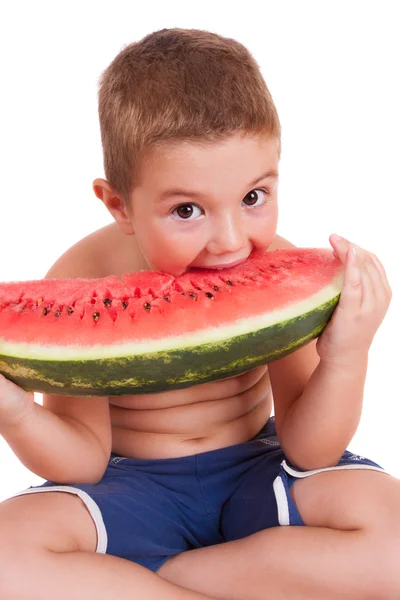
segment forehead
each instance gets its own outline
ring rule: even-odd
[[[270,138],[240,134],[237,133],[223,140],[212,142],[205,142],[179,141],[164,143],[149,153],[142,162],[138,184],[142,187],[151,187],[154,191],[161,193],[170,187],[178,184],[183,187],[202,187],[215,186],[220,182],[225,184],[228,180],[234,185],[238,183],[243,185],[243,180],[251,181],[268,171],[278,171],[279,159],[279,141],[275,138]]]

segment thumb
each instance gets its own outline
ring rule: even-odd
[[[362,282],[361,273],[358,264],[355,247],[352,247],[347,250],[343,285],[339,303],[342,308],[351,308],[353,309],[361,307],[362,297]]]

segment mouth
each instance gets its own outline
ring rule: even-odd
[[[198,268],[219,270],[233,267],[245,261],[248,257],[247,255],[246,257],[232,262],[213,265],[209,265],[203,266]]]

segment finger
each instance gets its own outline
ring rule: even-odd
[[[357,250],[357,254],[360,258],[366,251],[355,243],[351,242],[347,239],[336,234],[332,234],[330,237],[331,245],[333,246],[335,255],[340,255],[340,258],[345,265],[347,251],[351,247],[355,247]],[[335,257],[339,258],[339,256]]]
[[[392,295],[392,291],[386,275],[385,269],[377,257],[372,253],[368,252],[356,244],[350,242],[346,239],[341,237],[334,233],[330,238],[331,243],[334,248],[334,254],[338,258],[345,264],[345,249],[351,247],[356,248],[357,255],[360,268],[367,268],[373,278],[374,284],[374,292],[379,302],[382,301],[382,293],[383,291],[387,299],[391,299]],[[380,282],[378,286],[376,276],[379,272]],[[373,263],[377,271],[373,270],[372,263]],[[368,280],[366,282],[367,288],[369,285]],[[365,267],[362,266],[365,261]],[[339,252],[335,252],[336,248]]]
[[[349,242],[336,234],[332,234],[329,238],[331,244],[334,252],[334,256],[340,260],[341,260],[342,264],[346,264],[346,253],[349,247]]]
[[[374,254],[361,249],[361,253],[357,250],[359,258],[362,259],[363,263],[370,274],[374,284],[374,292],[378,301],[381,302],[391,296],[391,289],[389,284],[383,267],[380,262]]]
[[[351,248],[347,251],[343,285],[340,299],[340,303],[343,307],[355,310],[360,308],[362,300],[362,281],[361,274],[357,260],[355,248]]]
[[[365,262],[366,268],[371,278],[374,287],[374,291],[377,301],[381,303],[387,300],[388,290],[381,272],[378,266],[374,260],[372,254],[368,253],[366,257]]]
[[[363,253],[367,253],[367,251],[357,244],[343,237],[336,234],[332,234],[331,238],[334,238],[334,243],[335,243],[340,246],[341,249],[345,251],[350,247],[355,247],[357,250],[357,255],[359,256],[363,254]]]
[[[379,273],[381,278],[382,284],[383,285],[385,290],[389,297],[391,297],[392,293],[391,287],[389,283],[385,269],[380,261],[375,254],[371,253],[370,255],[371,259],[375,265]]]
[[[378,272],[370,259],[366,256],[363,261],[363,264],[361,268],[362,292],[362,296],[361,309],[367,312],[373,312],[381,305],[384,300],[384,297],[382,293],[382,285],[380,280],[380,276]]]

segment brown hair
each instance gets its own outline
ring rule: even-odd
[[[141,161],[146,152],[163,142],[178,140],[205,142],[219,140],[234,132],[241,131],[247,133],[274,136],[280,141],[280,123],[272,98],[255,60],[247,49],[239,42],[207,31],[178,29],[164,29],[148,35],[141,40],[125,47],[115,58],[102,74],[99,81],[99,115],[104,162],[105,177],[123,198],[127,207]]]

